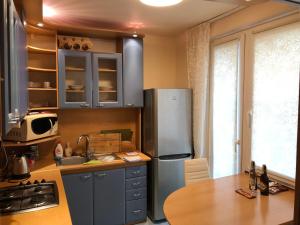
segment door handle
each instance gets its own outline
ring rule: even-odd
[[[140,174],[141,171],[139,169],[138,171],[134,171],[133,174],[135,175]]]
[[[91,175],[84,175],[79,177],[81,178],[81,179],[85,181],[91,178]]]
[[[253,115],[252,111],[249,111],[248,114],[248,126],[251,130],[252,129],[252,125]]]
[[[137,197],[141,196],[141,193],[136,193],[132,196]]]
[[[108,175],[106,173],[102,173],[100,174],[95,174],[98,178],[102,178]]]

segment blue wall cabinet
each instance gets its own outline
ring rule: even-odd
[[[91,52],[84,52],[58,49],[59,69],[59,92],[60,108],[92,108],[92,75],[91,56]]]
[[[125,169],[121,168],[123,169],[118,169],[106,171],[100,171],[94,173],[94,225],[121,225],[125,223]]]
[[[63,175],[63,180],[68,202],[68,204],[70,211],[73,225],[93,225],[93,178],[92,173],[82,173],[80,174],[75,174]]]
[[[143,107],[143,81],[144,83],[143,76],[143,39],[125,37],[127,38],[122,38],[119,42],[118,51],[122,53],[123,59],[123,103],[124,107]]]
[[[98,108],[106,107],[109,108],[118,107],[122,107],[122,55],[118,53],[110,54],[106,54],[93,54],[93,107]]]
[[[0,63],[1,85],[3,97],[2,101],[3,113],[3,118],[2,122],[3,134],[4,135],[13,127],[17,125],[26,114],[28,110],[28,103],[27,78],[28,80],[27,68],[26,32],[22,22],[15,8],[13,0],[3,0],[0,4],[0,51],[1,49]]]

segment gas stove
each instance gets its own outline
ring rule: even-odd
[[[4,188],[0,188],[0,215],[16,214],[17,213],[27,212],[39,210],[57,206],[59,203],[59,199],[57,185],[55,181],[50,181],[46,182],[44,179],[40,182],[36,180],[32,184],[29,180],[27,183],[20,182],[18,186],[12,186]]]

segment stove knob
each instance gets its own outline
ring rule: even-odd
[[[34,184],[39,184],[38,180],[36,180],[35,179]]]
[[[42,178],[41,183],[46,183],[46,181],[47,180],[43,179]]]
[[[25,184],[27,185],[31,185],[31,182],[29,181]]]

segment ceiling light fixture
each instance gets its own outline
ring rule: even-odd
[[[43,17],[52,17],[56,15],[57,13],[55,9],[47,5],[43,4]]]
[[[36,26],[43,27],[44,25],[44,24],[40,22],[36,24],[38,25]]]
[[[140,2],[142,2],[144,4],[151,6],[159,7],[163,7],[175,5],[180,3],[184,0],[140,0]]]
[[[24,19],[23,24],[25,27],[27,24],[27,23]]]

